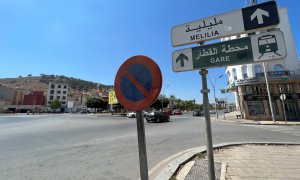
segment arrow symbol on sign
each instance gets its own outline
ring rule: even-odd
[[[184,60],[188,61],[188,57],[182,53],[176,58],[176,64],[179,60],[181,64],[181,67],[184,67]]]
[[[263,20],[263,15],[269,17],[269,12],[261,9],[259,7],[251,16],[251,21],[253,21],[256,17],[258,21],[258,24],[262,24],[264,23]]]

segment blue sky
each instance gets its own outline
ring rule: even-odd
[[[194,99],[202,103],[202,95],[200,94],[201,82],[198,71],[176,73],[172,72],[172,51],[186,47],[172,48],[171,43],[171,28],[176,25],[242,8],[245,4],[245,0],[187,0],[183,1],[175,0],[166,0],[162,1],[156,0],[73,0],[0,0],[0,78],[24,76],[31,74],[35,76],[43,73],[47,74],[64,75],[109,85],[113,84],[116,73],[121,64],[130,57],[136,55],[145,55],[153,59],[160,66],[163,77],[163,85],[162,92],[168,96],[172,94],[181,99]],[[287,7],[289,14],[292,29],[298,50],[300,37],[299,32],[299,1],[290,1],[278,0],[279,7]],[[225,76],[217,80],[216,86],[217,92],[217,97],[228,97],[232,99],[231,94],[223,95],[218,90],[226,86],[227,78]],[[225,73],[224,68],[209,69],[209,75],[212,80]],[[211,103],[213,94],[209,93]],[[208,87],[212,90],[210,83]],[[260,3],[265,1],[257,1]]]

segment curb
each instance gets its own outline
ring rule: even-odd
[[[149,175],[153,173],[158,169],[168,162],[169,162],[158,175],[154,178],[152,179],[159,180],[164,180],[168,179],[177,173],[180,167],[184,165],[195,157],[197,153],[206,153],[206,146],[202,146],[183,151],[176,154],[167,158],[159,163],[149,171]],[[213,148],[214,150],[233,146],[244,145],[248,144],[259,145],[300,145],[300,143],[292,142],[234,142],[230,143],[223,143],[214,145]],[[222,163],[222,171],[224,166],[225,170],[226,170],[226,164],[224,165]],[[223,171],[223,176],[225,176],[226,172],[227,171]],[[222,178],[222,173],[221,172],[221,176]]]

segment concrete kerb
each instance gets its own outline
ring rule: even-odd
[[[165,180],[170,178],[176,174],[180,168],[180,167],[185,165],[188,162],[195,158],[198,153],[206,153],[206,146],[200,146],[202,147],[198,147],[186,150],[176,154],[162,161],[154,167],[149,171],[149,176],[159,169],[162,168],[163,164],[166,164],[166,162],[169,162],[163,169],[155,178],[151,178],[151,179],[160,180]],[[214,145],[213,149],[215,150],[235,146],[250,144],[255,145],[300,145],[300,143],[290,142],[233,142],[231,143],[223,143]],[[223,173],[227,172],[226,171],[224,172],[223,167],[222,168]],[[225,169],[227,167],[225,166],[224,166]]]

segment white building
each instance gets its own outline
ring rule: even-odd
[[[283,32],[287,52],[287,56],[282,59],[267,61],[266,65],[266,69],[270,86],[271,95],[273,110],[274,108],[275,119],[279,120],[283,120],[283,109],[286,113],[289,120],[300,120],[300,115],[299,111],[300,103],[300,66],[296,48],[288,17],[287,8],[279,8],[280,24],[275,28],[268,30],[269,31],[274,31],[279,30]],[[228,90],[235,93],[236,106],[241,112],[244,117],[248,119],[267,120],[271,120],[271,114],[267,95],[265,79],[263,73],[264,72],[262,63],[256,63],[252,64],[249,64],[225,67],[229,79],[228,86]],[[285,111],[283,108],[282,103],[279,98],[281,94],[287,94],[287,99],[285,102]],[[286,75],[288,80],[282,81]],[[225,39],[223,40],[228,40],[229,38]]]
[[[49,107],[51,103],[55,100],[59,100],[64,108],[67,104],[68,90],[68,85],[64,84],[49,83],[47,97],[47,104]]]

